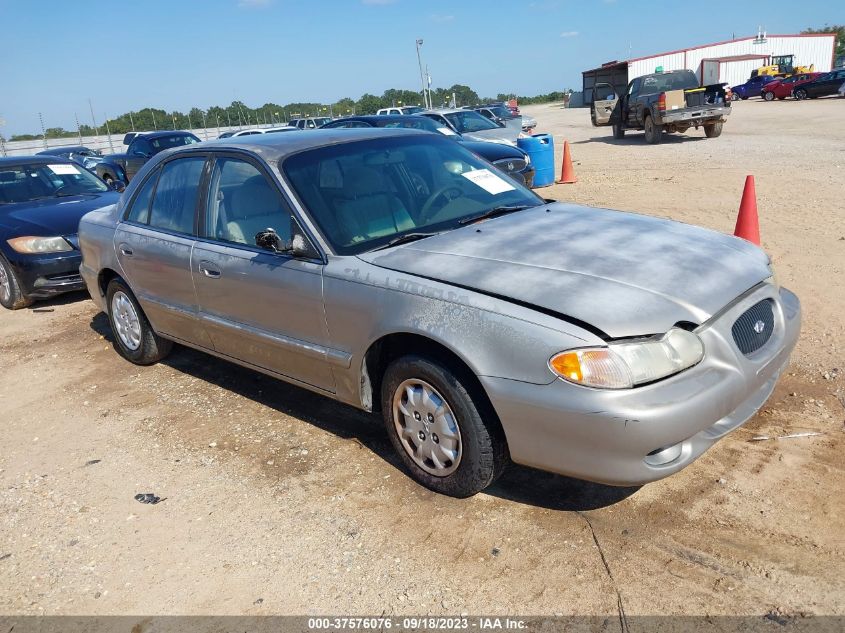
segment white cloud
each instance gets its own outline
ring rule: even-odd
[[[575,37],[579,35],[579,31],[565,31],[560,34],[561,39],[562,38],[568,38]]]

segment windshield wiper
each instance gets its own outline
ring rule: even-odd
[[[465,225],[474,223],[483,220],[524,210],[538,205],[512,205],[508,206],[502,206],[496,207],[476,216],[469,217],[459,220],[459,225]]]
[[[381,250],[407,243],[419,240],[439,234],[438,232],[414,232],[402,235],[392,239],[387,244],[372,250]]]

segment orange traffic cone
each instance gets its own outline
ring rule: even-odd
[[[565,141],[564,145],[562,171],[560,179],[556,184],[572,184],[578,181],[574,173],[568,141]]]
[[[760,246],[759,224],[756,200],[755,182],[753,175],[747,175],[738,215],[734,235],[740,237]]]

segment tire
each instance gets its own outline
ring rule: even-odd
[[[775,97],[774,93],[770,91],[767,91],[763,93],[763,97],[765,101],[769,102],[774,101]]]
[[[27,307],[33,303],[32,299],[24,296],[19,282],[13,270],[4,257],[0,256],[0,305],[10,310],[18,310]]]
[[[619,140],[623,139],[625,136],[625,130],[622,126],[618,124],[613,124],[613,138]]]
[[[597,127],[598,127],[598,124],[595,113],[594,111],[591,111],[591,120],[592,126]]]
[[[723,126],[723,121],[718,121],[712,124],[707,124],[703,126],[704,128],[705,136],[708,138],[716,138],[720,136],[722,132]]]
[[[158,362],[167,356],[172,349],[174,343],[158,336],[152,329],[136,298],[122,279],[116,278],[109,283],[106,294],[109,320],[114,337],[114,343],[117,350],[125,359],[137,365],[148,365]]]
[[[741,96],[742,101],[743,100],[746,100],[750,97],[746,96]]]
[[[493,411],[482,394],[474,393],[473,385],[462,373],[453,371],[446,363],[415,355],[408,355],[394,360],[387,368],[383,377],[381,398],[384,423],[392,445],[406,468],[417,482],[438,493],[459,498],[469,497],[485,489],[501,475],[509,461],[506,441]]]
[[[803,100],[807,98],[808,96],[805,90],[801,89],[797,89],[799,90],[794,91],[793,95],[796,100]]]
[[[656,144],[660,143],[663,131],[662,126],[654,124],[653,119],[651,115],[646,115],[644,119],[645,140],[650,144]]]
[[[738,101],[740,100],[740,96],[735,92],[732,92],[731,97],[731,101]]]

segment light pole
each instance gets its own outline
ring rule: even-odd
[[[420,49],[423,44],[423,39],[416,39],[416,49],[418,60],[422,88],[423,98],[427,109],[431,108],[430,102],[426,88],[426,84],[421,57]]]

